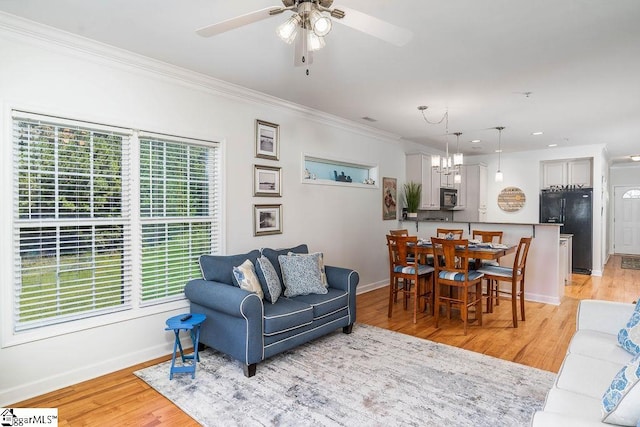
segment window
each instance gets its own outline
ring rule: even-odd
[[[214,143],[156,136],[123,129],[19,112],[14,112],[13,128],[14,164],[14,302],[13,306],[14,332],[156,304],[183,298],[183,286],[188,279],[199,276],[197,257],[203,253],[210,253],[218,248],[217,182],[218,146]],[[131,164],[138,165],[139,179],[131,179]],[[139,201],[139,209],[132,209],[131,200]]]
[[[140,140],[140,212],[142,227],[142,303],[155,302],[182,296],[184,284],[189,279],[200,275],[199,265],[197,261],[199,255],[210,252],[212,238],[213,210],[210,202],[215,199],[210,193],[213,188],[209,182],[215,163],[215,151],[203,146],[193,145],[141,135]]]
[[[624,199],[635,199],[640,198],[640,189],[633,189],[625,192],[622,197]]]

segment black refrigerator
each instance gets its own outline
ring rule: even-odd
[[[592,206],[593,190],[589,188],[566,190],[542,190],[540,197],[540,223],[561,223],[560,234],[573,234],[572,254],[573,272],[583,274],[591,274],[592,266]]]

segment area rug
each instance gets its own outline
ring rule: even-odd
[[[244,377],[241,364],[218,352],[209,349],[202,352],[195,379],[189,374],[175,374],[173,380],[169,380],[169,361],[134,373],[204,426],[484,426],[507,426],[528,425],[534,412],[542,407],[547,392],[553,383],[556,374],[472,352],[371,326],[357,324],[350,336],[339,331],[259,363],[256,375],[251,378]]]
[[[622,256],[621,267],[623,269],[631,269],[640,270],[640,257],[639,257]]]

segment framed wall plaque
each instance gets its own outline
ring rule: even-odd
[[[256,120],[255,156],[258,158],[262,158],[274,160],[279,160],[279,125],[260,120]]]

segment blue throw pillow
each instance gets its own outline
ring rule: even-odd
[[[608,389],[604,393],[602,401],[602,409],[603,417],[602,421],[612,424],[627,425],[633,425],[640,422],[640,393],[640,354],[634,357],[630,362],[617,373]]]
[[[239,286],[233,277],[233,267],[241,265],[248,258],[253,264],[261,254],[258,250],[254,250],[246,254],[230,255],[201,255],[199,259],[200,266],[203,278],[206,280],[219,282],[232,285]]]
[[[632,315],[625,328],[623,328],[619,331],[618,338],[619,344],[627,351],[633,355],[637,355],[640,354],[640,302],[638,302]]]
[[[302,254],[308,253],[308,248],[306,244],[302,244],[292,248],[281,249],[277,249],[263,248],[261,251],[262,255],[268,258],[275,270],[281,283],[285,286],[287,285],[283,280],[282,272],[280,266],[278,258],[281,255],[286,255],[291,252]]]
[[[272,303],[276,303],[282,292],[282,286],[275,269],[267,257],[261,256],[257,261],[255,265],[258,278],[264,294],[264,299]]]
[[[318,263],[317,258],[313,257],[292,256],[280,255],[279,260],[284,280],[284,293],[285,297],[292,297],[300,295],[317,294],[327,294],[328,290],[322,283],[320,267]]]

